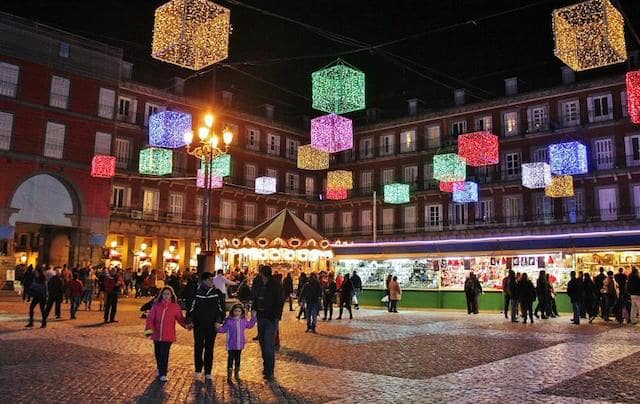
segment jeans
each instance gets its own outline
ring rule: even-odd
[[[275,365],[275,342],[276,332],[278,325],[278,321],[265,318],[258,317],[257,323],[258,325],[258,337],[261,348],[263,361],[264,374],[268,376],[273,376]]]
[[[307,329],[315,330],[316,329],[318,313],[319,313],[319,306],[317,302],[307,302],[305,312],[307,323]]]
[[[573,321],[575,324],[579,324],[580,322],[580,303],[577,301],[572,301],[571,304],[572,304],[573,316]]]
[[[511,311],[511,321],[517,321],[518,313],[518,299],[514,298],[512,298],[510,299]]]
[[[114,322],[117,309],[118,297],[118,293],[112,292],[107,294],[106,295],[104,310],[104,320],[105,322],[109,321]]]
[[[46,323],[46,302],[44,296],[32,296],[30,305],[29,310],[29,323],[32,324],[34,319],[34,310],[36,305],[38,305],[40,309],[42,321],[43,324]]]
[[[172,343],[164,341],[154,341],[154,350],[159,376],[166,376],[168,368],[169,354]]]
[[[243,351],[239,350],[229,350],[228,353],[227,368],[230,372],[232,368],[233,369],[235,362],[235,372],[239,372],[240,368],[241,352]]]
[[[47,303],[45,319],[46,317],[47,319],[53,306],[55,305],[55,315],[58,319],[61,315],[61,306],[63,298],[63,297],[64,296],[61,295],[57,296],[49,296]]]
[[[638,321],[638,316],[640,313],[640,295],[631,295],[631,302],[630,319],[631,323],[636,324]]]
[[[81,301],[81,296],[73,296],[71,297],[71,301],[70,310],[71,318],[75,318],[75,315],[80,305]]]
[[[329,319],[331,319],[333,314],[333,299],[331,298],[325,298],[323,302],[324,310],[324,319],[328,318],[327,317],[327,312],[329,315]]]
[[[204,374],[212,374],[214,348],[215,338],[217,334],[213,325],[206,327],[202,326],[194,328],[194,354],[195,372],[201,373],[204,365]]]
[[[93,290],[91,289],[89,289],[84,291],[83,299],[85,303],[85,308],[87,308],[87,306],[90,310],[93,297]]]
[[[397,312],[397,306],[398,300],[393,299],[395,300],[390,300],[389,312]]]

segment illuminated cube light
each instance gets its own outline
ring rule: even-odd
[[[468,181],[456,183],[453,187],[453,194],[452,196],[453,202],[460,203],[469,203],[478,201],[478,184],[474,182]]]
[[[228,54],[229,36],[231,28],[230,21],[230,11],[226,8],[207,0],[172,0],[156,9],[152,45],[152,57],[170,63],[194,70],[199,70],[227,58]]]
[[[550,185],[545,188],[545,195],[548,197],[557,198],[566,197],[570,197],[574,196],[573,177],[568,175],[569,176],[554,176]]]
[[[139,161],[139,171],[141,174],[154,175],[158,176],[172,174],[172,169],[173,157],[172,150],[153,147],[151,147],[140,150]]]
[[[443,182],[449,182],[464,181],[466,177],[466,163],[465,159],[454,153],[448,153],[450,154],[433,155],[433,178]]]
[[[579,71],[591,69],[626,61],[627,57],[624,28],[624,19],[618,10],[607,0],[589,0],[574,5],[554,10],[552,14],[552,21],[555,43],[554,54],[574,71]]]
[[[349,190],[353,188],[353,177],[351,171],[341,170],[327,172],[327,188],[336,189],[340,189]]]
[[[458,142],[459,146],[458,155],[465,159],[467,165],[476,167],[489,165],[498,164],[499,160],[499,143],[498,136],[486,131],[482,131],[465,134],[458,136]]]
[[[91,176],[101,178],[111,178],[115,176],[116,164],[116,156],[99,155],[95,155],[92,160]]]
[[[627,72],[626,77],[627,106],[629,115],[633,123],[640,124],[640,70],[635,71]]]
[[[335,153],[353,148],[353,126],[351,120],[335,114],[330,114],[311,119],[311,145],[316,149],[330,153]]]
[[[329,168],[330,158],[329,153],[315,148],[311,145],[303,145],[298,147],[297,164],[297,168],[308,170],[323,170]]]
[[[343,200],[347,199],[348,195],[348,191],[346,189],[334,188],[327,188],[326,197],[329,200]]]
[[[439,188],[441,192],[453,193],[454,185],[457,184],[458,184],[463,182],[439,182]]]
[[[192,130],[192,118],[190,114],[182,112],[172,111],[163,111],[152,115],[149,119],[149,145],[154,147],[175,148],[184,147],[186,144],[184,140],[185,133]]]
[[[214,176],[210,178],[210,187],[213,189],[219,189],[223,187],[224,183],[224,179],[221,177]],[[205,188],[205,175],[204,170],[198,168],[197,172],[196,185],[199,188]]]
[[[408,203],[410,200],[410,184],[394,183],[384,185],[384,202],[392,204],[399,204]]]
[[[231,175],[231,154],[222,154],[212,160],[211,165],[211,172],[214,177],[225,177]],[[202,168],[202,164],[204,164],[204,160],[202,160],[201,170]]]
[[[347,66],[343,61],[338,60],[335,65],[320,70],[312,73],[312,106],[314,109],[331,113],[340,114],[360,110],[365,108],[365,77],[364,73],[350,66]]]
[[[267,195],[276,193],[277,179],[272,177],[257,177],[255,180],[255,192],[259,194],[263,194]]]
[[[535,189],[544,188],[550,185],[552,181],[551,169],[549,164],[542,162],[537,162],[535,163],[525,163],[521,165],[522,173],[522,186],[531,189]]]
[[[569,175],[584,174],[588,172],[587,153],[586,146],[576,141],[563,143],[548,145],[548,154],[552,173],[559,175]]]

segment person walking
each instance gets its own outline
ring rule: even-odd
[[[640,275],[637,267],[633,267],[628,279],[627,284],[627,292],[630,297],[631,302],[630,319],[631,324],[638,324],[640,313]]]
[[[548,303],[549,289],[547,281],[546,273],[544,270],[540,270],[538,278],[536,284],[536,291],[538,299],[538,302],[534,311],[535,318],[541,318],[538,316],[538,312],[541,312],[542,319],[547,319],[549,314]]]
[[[613,271],[608,271],[601,292],[603,294],[605,306],[604,315],[604,320],[608,322],[611,314],[614,310],[618,298],[619,292],[618,286],[615,280],[613,275]]]
[[[393,275],[389,274],[388,274],[386,279],[385,282],[385,295],[387,299],[386,303],[387,309],[389,309],[390,303],[390,298],[389,283],[391,282]]]
[[[628,276],[624,273],[624,269],[622,267],[618,269],[618,273],[614,275],[614,279],[618,285],[619,291],[619,297],[616,308],[616,318],[621,325],[625,319],[630,323],[630,300],[626,292],[626,287],[628,279]]]
[[[104,323],[113,323],[118,321],[114,319],[117,311],[118,297],[124,286],[123,281],[118,274],[116,268],[112,268],[108,275],[104,277],[104,293],[105,297],[104,310]]]
[[[351,306],[353,291],[353,285],[350,279],[350,274],[344,275],[340,290],[339,291],[340,299],[338,320],[342,320],[343,308],[344,306],[349,313],[349,319],[353,319]]]
[[[81,301],[84,291],[84,286],[82,282],[78,278],[78,273],[73,273],[71,281],[69,287],[71,296],[70,313],[70,319],[76,319],[76,313],[80,305]]]
[[[224,296],[225,300],[228,296],[227,289],[227,286],[233,286],[237,285],[237,283],[228,279],[224,276],[224,271],[220,269],[219,271],[218,269],[216,276],[215,276],[213,281],[216,288],[221,291]]]
[[[252,311],[250,320],[246,320],[246,313],[243,304],[234,304],[230,310],[228,316],[224,321],[223,325],[217,329],[217,333],[227,333],[227,341],[226,346],[228,354],[227,367],[227,382],[232,384],[232,372],[238,382],[240,379],[240,371],[241,353],[244,348],[246,340],[245,335],[245,330],[254,327],[257,321],[256,313]]]
[[[328,320],[332,320],[333,310],[333,306],[337,290],[333,272],[328,275],[328,283],[323,292],[323,299],[324,315],[323,320],[327,320],[327,314],[329,314]]]
[[[390,298],[389,312],[398,313],[397,308],[397,303],[401,300],[402,292],[400,285],[398,281],[397,276],[393,276],[393,277],[389,284]]]
[[[25,291],[30,299],[29,314],[29,319],[28,324],[24,327],[33,327],[34,321],[34,312],[35,306],[39,306],[41,315],[41,328],[46,328],[47,318],[46,306],[48,298],[47,282],[42,268],[38,268],[33,271],[33,277],[29,285],[29,289]]]
[[[23,291],[22,298],[23,302],[28,302],[32,299],[28,292],[33,281],[35,276],[35,271],[32,264],[30,264],[24,274],[22,280]]]
[[[217,334],[215,329],[223,323],[225,308],[225,303],[224,296],[220,290],[214,287],[213,274],[208,272],[203,272],[201,276],[201,281],[187,316],[187,321],[193,326],[194,344],[194,358],[195,370],[194,377],[198,378],[202,377],[203,366],[206,380],[212,380],[213,358],[215,338]]]
[[[546,275],[547,283],[549,291],[548,298],[548,303],[549,315],[551,318],[560,317],[557,309],[556,300],[556,292],[552,281],[548,272]]]
[[[286,276],[283,281],[283,287],[285,295],[286,298],[289,304],[289,311],[294,311],[293,306],[293,280],[291,272],[288,272]]]
[[[515,272],[513,270],[509,270],[507,278],[507,291],[509,296],[509,300],[511,311],[511,322],[518,322],[518,303],[519,299],[518,290],[518,285]]]
[[[582,282],[584,300],[583,302],[589,323],[592,323],[597,316],[598,312],[598,305],[600,294],[595,285],[589,273],[584,273],[583,276],[583,284]]]
[[[301,316],[305,315],[305,302],[301,295],[304,287],[306,284],[308,280],[306,273],[302,272],[298,280],[297,294],[298,300],[299,309],[298,313],[296,317],[298,320],[302,317]]]
[[[502,279],[502,291],[504,303],[503,304],[503,311],[505,319],[509,318],[508,314],[511,303],[511,299],[510,280],[510,276],[513,271],[509,269],[508,275]],[[513,318],[513,312],[512,315]]]
[[[306,332],[316,333],[317,319],[320,307],[320,300],[322,296],[322,292],[321,287],[315,272],[312,272],[308,281],[303,288],[302,294],[301,298],[305,301],[305,314],[307,322],[307,327]]]
[[[567,286],[567,295],[569,296],[572,306],[573,316],[572,323],[576,325],[580,325],[580,316],[581,298],[582,292],[580,286],[580,281],[577,279],[575,271],[570,271],[570,279]]]
[[[536,299],[536,291],[534,286],[532,282],[528,277],[527,273],[522,273],[521,276],[520,281],[517,285],[517,297],[519,302],[522,307],[523,324],[527,324],[527,316],[529,317],[531,325],[534,323],[533,316],[533,303]]]
[[[362,281],[358,274],[357,275],[357,271],[354,270],[352,274],[351,279],[354,289],[354,296],[353,300],[354,306],[356,310],[359,310],[359,301],[360,295],[362,291]]]
[[[145,334],[150,337],[154,342],[154,350],[157,367],[157,371],[160,381],[165,382],[168,380],[167,375],[170,350],[172,343],[176,341],[176,323],[178,323],[184,328],[189,328],[184,318],[175,293],[171,286],[164,286],[158,295],[147,317]]]
[[[52,308],[53,308],[55,304],[55,318],[60,320],[61,316],[61,306],[63,298],[64,292],[62,280],[59,273],[58,269],[55,269],[53,276],[51,276],[47,282],[48,297],[47,304],[46,313],[45,317],[48,319]]]
[[[281,285],[275,280],[272,274],[272,270],[270,266],[266,265],[261,268],[260,276],[261,280],[258,285],[255,297],[254,308],[257,313],[258,337],[262,353],[263,363],[263,377],[271,382],[274,378],[276,340],[276,336],[278,329],[278,324],[282,316],[284,297]]]
[[[92,268],[88,268],[84,279],[82,279],[83,283],[83,299],[85,306],[85,310],[91,310],[91,306],[93,298],[94,291],[95,273]]]

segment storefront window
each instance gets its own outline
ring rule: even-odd
[[[357,272],[362,280],[363,287],[372,288],[384,288],[387,275],[393,275],[397,276],[402,288],[409,289],[437,289],[439,285],[439,277],[438,272],[433,265],[433,260],[427,259],[402,259],[368,260],[346,259],[336,261],[337,272],[343,274]]]

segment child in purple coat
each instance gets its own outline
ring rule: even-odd
[[[247,320],[244,308],[242,304],[234,304],[230,310],[229,314],[222,326],[218,328],[218,333],[227,333],[227,347],[228,353],[227,380],[230,384],[232,382],[231,378],[234,362],[235,364],[235,370],[234,374],[236,379],[240,381],[239,373],[241,352],[245,345],[245,329],[253,328],[257,320],[255,312],[251,312],[251,319]]]

